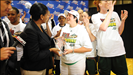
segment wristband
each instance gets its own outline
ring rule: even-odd
[[[71,53],[74,53],[74,49],[72,49],[73,52]]]

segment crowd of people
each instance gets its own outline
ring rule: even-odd
[[[121,18],[114,10],[114,6],[117,1],[109,0],[94,0],[94,5],[96,5],[98,13],[94,14],[90,12],[79,9],[78,11],[74,10],[68,11],[64,13],[60,13],[58,16],[59,23],[56,25],[54,21],[54,15],[49,12],[48,7],[41,3],[34,3],[31,7],[29,12],[31,16],[29,21],[26,25],[24,22],[24,18],[26,14],[20,18],[20,14],[19,10],[15,7],[11,7],[11,0],[4,0],[0,2],[0,75],[49,75],[49,69],[53,68],[53,73],[56,75],[87,75],[89,72],[89,75],[95,75],[99,73],[101,75],[110,75],[111,71],[118,75],[128,75],[128,71],[127,67],[125,54],[126,54],[124,46],[123,41],[120,35],[121,35],[124,29],[125,21],[128,16],[128,10],[121,10]],[[16,36],[22,35],[20,34],[24,32],[27,36],[26,38],[21,40],[27,41],[24,47],[18,42],[16,47],[12,45],[18,40],[15,40]],[[1,18],[6,16],[6,20]],[[59,38],[61,42],[57,42]],[[58,43],[60,43],[60,47]]]

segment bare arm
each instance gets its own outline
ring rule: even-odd
[[[58,32],[53,38],[59,37],[61,33],[61,29],[62,30],[61,28]]]
[[[80,53],[89,52],[93,49],[89,48],[81,47],[82,48],[74,49],[65,49],[64,55],[65,54],[74,53],[72,52],[76,53]]]
[[[96,37],[91,33],[89,26],[87,26],[86,29],[90,37],[91,42],[95,41]]]
[[[92,34],[90,29],[89,26],[89,19],[85,19],[84,25],[89,35],[91,42],[95,41],[96,37]]]
[[[110,0],[108,4],[109,6],[109,11],[105,19],[102,24],[101,24],[99,29],[103,31],[106,31],[110,22],[110,19],[112,15],[112,13],[114,9],[114,4],[117,2],[115,1],[114,0],[113,5],[111,1]]]
[[[21,17],[22,21],[23,23],[24,21],[24,19],[26,15],[26,12],[24,10],[24,15]]]
[[[119,34],[121,35],[123,32],[125,24],[125,20],[127,19],[128,15],[128,11],[126,10],[125,9],[123,13],[123,9],[121,12],[121,21],[122,19],[121,24],[119,28]]]
[[[52,35],[52,34],[49,27],[48,22],[46,23],[47,33],[49,36],[50,38]]]

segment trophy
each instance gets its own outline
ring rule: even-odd
[[[64,53],[65,45],[65,39],[64,41],[63,37],[59,37],[55,39],[54,40],[54,41],[56,48],[60,50],[59,53],[59,54],[63,54]]]

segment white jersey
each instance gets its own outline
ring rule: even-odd
[[[106,17],[107,16],[107,12],[106,14],[103,14],[99,13],[92,15],[92,21],[95,27],[98,32],[97,35],[98,51],[98,56],[105,57],[113,57],[123,55],[125,54],[125,50],[124,46],[123,41],[119,33],[118,29],[121,23],[120,19],[117,13],[115,12],[113,12],[111,17],[110,22],[106,31],[103,31],[99,30],[99,28],[102,23]]]
[[[86,52],[86,57],[96,57],[97,56],[96,53],[96,42],[97,44],[96,40],[92,42],[92,45],[93,47],[91,52]],[[97,33],[95,28],[93,24],[92,23],[88,23],[90,24],[88,25],[90,30],[92,34],[96,37],[96,33]],[[86,27],[84,25],[82,26]],[[85,28],[85,29],[86,29],[87,28]],[[88,35],[89,35],[89,34],[88,33]]]
[[[14,34],[15,33],[19,31],[21,31],[21,33],[24,29],[26,25],[26,24],[20,22],[18,25],[12,25],[9,21],[8,25],[9,29],[10,29],[14,30]],[[23,54],[23,46],[19,44],[16,46],[17,52],[17,61],[21,61],[20,60]]]
[[[65,49],[73,49],[71,48],[76,49],[83,47],[88,48],[92,48],[92,44],[90,40],[89,36],[85,28],[82,26],[78,24],[78,25],[72,28],[69,26],[67,26],[62,28],[61,35],[59,35],[65,37],[66,45]],[[65,62],[66,63],[73,63],[78,61],[86,57],[85,53],[70,53],[68,54],[67,54],[63,56],[61,56],[61,61]]]

